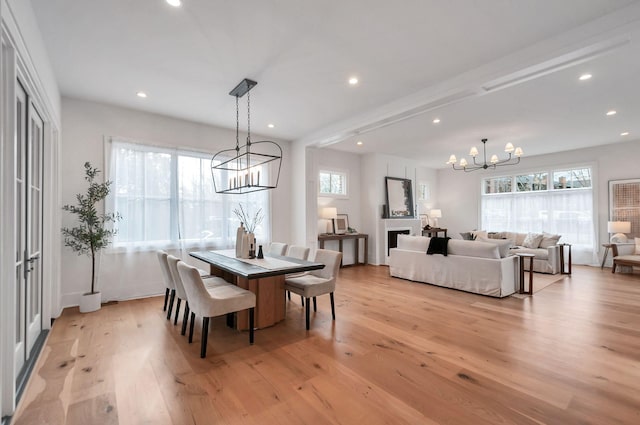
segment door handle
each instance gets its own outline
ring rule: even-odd
[[[30,258],[26,260],[27,262],[32,263],[35,261],[39,259],[39,255],[35,255],[37,256],[30,257]]]

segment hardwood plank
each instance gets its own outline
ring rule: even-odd
[[[304,311],[297,296],[285,304],[286,320],[256,332],[256,345],[249,346],[246,333],[227,328],[224,316],[211,321],[207,359],[200,359],[200,319],[192,345],[180,333],[181,328],[166,320],[162,310],[163,296],[110,304],[97,312],[83,315],[75,309],[66,309],[55,323],[17,411],[13,424],[165,423],[170,424],[436,424],[640,424],[640,275],[611,274],[608,269],[574,266],[572,277],[566,277],[530,297],[497,299],[388,277],[387,267],[367,266],[341,269],[336,292],[336,321],[332,321],[328,295],[318,298],[318,312],[312,312],[310,332],[305,330]]]

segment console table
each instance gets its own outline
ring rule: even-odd
[[[434,237],[432,236],[438,237],[439,232],[441,232],[445,235],[442,237],[447,237],[447,228],[433,228],[433,227],[429,229],[423,229],[422,232],[422,236],[423,236]]]
[[[363,265],[368,264],[368,234],[354,233],[347,233],[345,234],[324,234],[318,235],[319,247],[320,249],[324,249],[325,243],[327,241],[337,240],[339,247],[338,249],[342,254],[343,250],[343,241],[345,240],[354,239],[355,250],[354,265],[364,264]],[[359,240],[363,238],[364,244],[364,261],[359,263]],[[340,267],[346,267],[342,263]]]

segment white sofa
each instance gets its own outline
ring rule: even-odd
[[[430,238],[421,236],[398,235],[397,248],[390,249],[389,266],[391,276],[496,297],[505,297],[517,291],[519,280],[519,273],[518,258],[514,256],[500,257],[500,251],[497,245],[489,242],[471,241],[452,239],[448,241],[448,255],[444,256],[440,254],[426,255]]]
[[[533,265],[533,271],[541,273],[554,274],[560,273],[560,247],[557,245],[561,236],[549,234],[545,232],[539,234],[542,236],[538,248],[531,248],[523,247],[524,242],[528,234],[527,233],[505,232],[499,232],[487,234],[486,232],[470,232],[476,234],[476,240],[482,241],[486,238],[498,240],[510,240],[513,246],[510,250],[510,254],[525,253],[534,254]],[[528,270],[528,262],[526,262],[525,269]]]

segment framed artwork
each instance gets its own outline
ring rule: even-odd
[[[625,235],[632,239],[635,237],[640,237],[640,179],[630,179],[626,180],[613,180],[609,181],[609,221],[623,221],[631,223],[631,232]]]
[[[386,213],[389,215],[385,218],[411,218],[415,217],[412,188],[412,181],[409,179],[390,177],[385,177],[386,201]]]
[[[338,234],[343,234],[347,233],[349,226],[348,215],[346,214],[337,214],[337,218],[335,220],[335,233]]]
[[[429,227],[429,218],[427,214],[420,214],[419,219],[420,217],[421,224],[421,228],[423,229],[427,228],[428,225]]]

